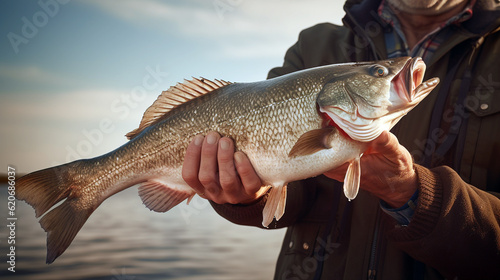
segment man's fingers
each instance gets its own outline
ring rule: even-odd
[[[251,163],[244,153],[240,152],[235,153],[234,142],[229,138],[225,137],[221,138],[219,134],[214,132],[209,132],[205,137],[201,136],[196,136],[188,146],[186,152],[185,158],[182,170],[182,175],[187,184],[193,188],[200,195],[217,203],[230,203],[234,204],[253,201],[261,195],[265,193],[266,189],[261,187],[261,181],[253,168]]]
[[[234,157],[234,143],[230,138],[222,137],[219,142],[218,156],[219,174],[219,179],[220,185],[223,191],[230,197],[238,194],[241,190],[241,183],[235,168]]]
[[[387,131],[383,131],[380,136],[377,137],[371,144],[368,151],[370,153],[375,153],[388,154],[393,153],[399,149],[399,142],[397,138],[391,133]]]
[[[349,162],[348,162],[332,170],[330,170],[324,173],[324,175],[332,179],[342,182],[344,181],[345,175],[349,165]]]
[[[217,132],[209,132],[205,138],[202,145],[200,166],[199,171],[198,177],[200,182],[206,190],[205,194],[208,198],[216,196],[219,194],[220,190],[219,186],[218,169],[217,157],[218,143],[220,136]]]
[[[399,147],[399,143],[397,139],[394,135],[387,131],[383,131],[376,139],[371,142],[361,158],[362,168],[362,172],[366,172],[365,164],[367,159],[372,158],[377,158],[385,162],[391,162],[398,161],[402,154]],[[349,164],[348,162],[337,168],[324,173],[326,176],[339,181],[343,181]]]
[[[200,182],[198,177],[200,166],[201,153],[202,149],[202,145],[204,140],[204,136],[200,135],[196,135],[193,139],[187,148],[183,165],[182,170],[182,176],[185,182],[191,187],[198,193],[201,194],[204,192],[204,188]]]
[[[260,190],[262,183],[259,177],[256,173],[251,163],[246,155],[242,152],[236,152],[234,155],[235,165],[246,193],[249,195],[253,195]]]

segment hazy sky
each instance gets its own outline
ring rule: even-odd
[[[111,1],[103,0],[50,0],[28,1],[0,1],[0,148],[1,162],[0,173],[5,173],[9,164],[14,165],[19,172],[28,172],[81,158],[93,157],[110,151],[126,142],[125,134],[137,127],[144,111],[164,89],[186,78],[194,77],[218,78],[235,82],[264,80],[268,70],[281,64],[286,49],[294,43],[300,30],[321,22],[341,23],[343,1],[335,0],[196,0],[171,1],[149,0],[134,1],[130,0]]]

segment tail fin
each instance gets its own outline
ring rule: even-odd
[[[81,181],[86,180],[88,176],[76,175],[83,161],[76,161],[67,164],[34,172],[20,178],[16,183],[16,195],[17,199],[25,201],[35,209],[36,217],[44,215],[39,221],[42,227],[47,233],[47,257],[46,262],[50,264],[65,251],[88,218],[98,205],[93,205],[88,203],[82,203],[80,194],[81,192],[80,188],[86,184]],[[47,213],[46,212],[59,202],[66,199],[63,203]]]

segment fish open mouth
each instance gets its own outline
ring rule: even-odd
[[[322,126],[334,126],[338,128],[340,132],[347,135],[354,140],[364,142],[372,141],[385,130],[390,130],[398,121],[418,104],[436,87],[439,82],[439,78],[434,78],[424,81],[424,75],[427,67],[421,58],[417,57],[415,58],[400,58],[389,61],[384,61],[380,63],[395,64],[392,68],[394,75],[390,81],[390,88],[387,95],[374,95],[383,106],[368,105],[355,103],[352,98],[348,100],[354,103],[355,111],[354,113],[344,110],[336,104],[323,106],[319,106],[319,111],[322,115],[323,121]],[[399,72],[395,69],[400,67]]]
[[[433,78],[423,82],[426,66],[422,59],[420,57],[416,57],[408,60],[408,61],[402,69],[392,80],[391,87],[396,91],[400,98],[408,103],[418,103],[436,86],[439,81],[439,78]]]

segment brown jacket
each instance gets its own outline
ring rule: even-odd
[[[474,7],[473,17],[460,26],[454,26],[456,33],[440,47],[427,67],[426,78],[441,77],[441,83],[425,100],[399,122],[393,131],[400,141],[414,156],[419,183],[419,196],[414,216],[408,226],[398,226],[393,219],[381,211],[378,199],[361,190],[355,201],[348,202],[342,194],[340,184],[322,176],[288,184],[286,215],[279,221],[271,223],[270,228],[288,227],[275,272],[275,279],[438,279],[457,277],[461,279],[500,279],[500,145],[500,31],[500,12],[497,2],[478,0]],[[348,1],[343,26],[320,24],[300,32],[299,41],[288,50],[283,66],[270,70],[270,78],[301,69],[334,63],[386,59],[383,31],[387,27],[369,11],[376,11],[380,1]],[[262,218],[262,209],[267,197],[263,197],[260,201],[250,206],[236,205],[213,205],[217,212],[229,220],[238,224],[260,226]],[[432,119],[435,110],[439,118]],[[453,137],[454,141],[446,141],[447,137]],[[449,149],[439,147],[447,145]]]

